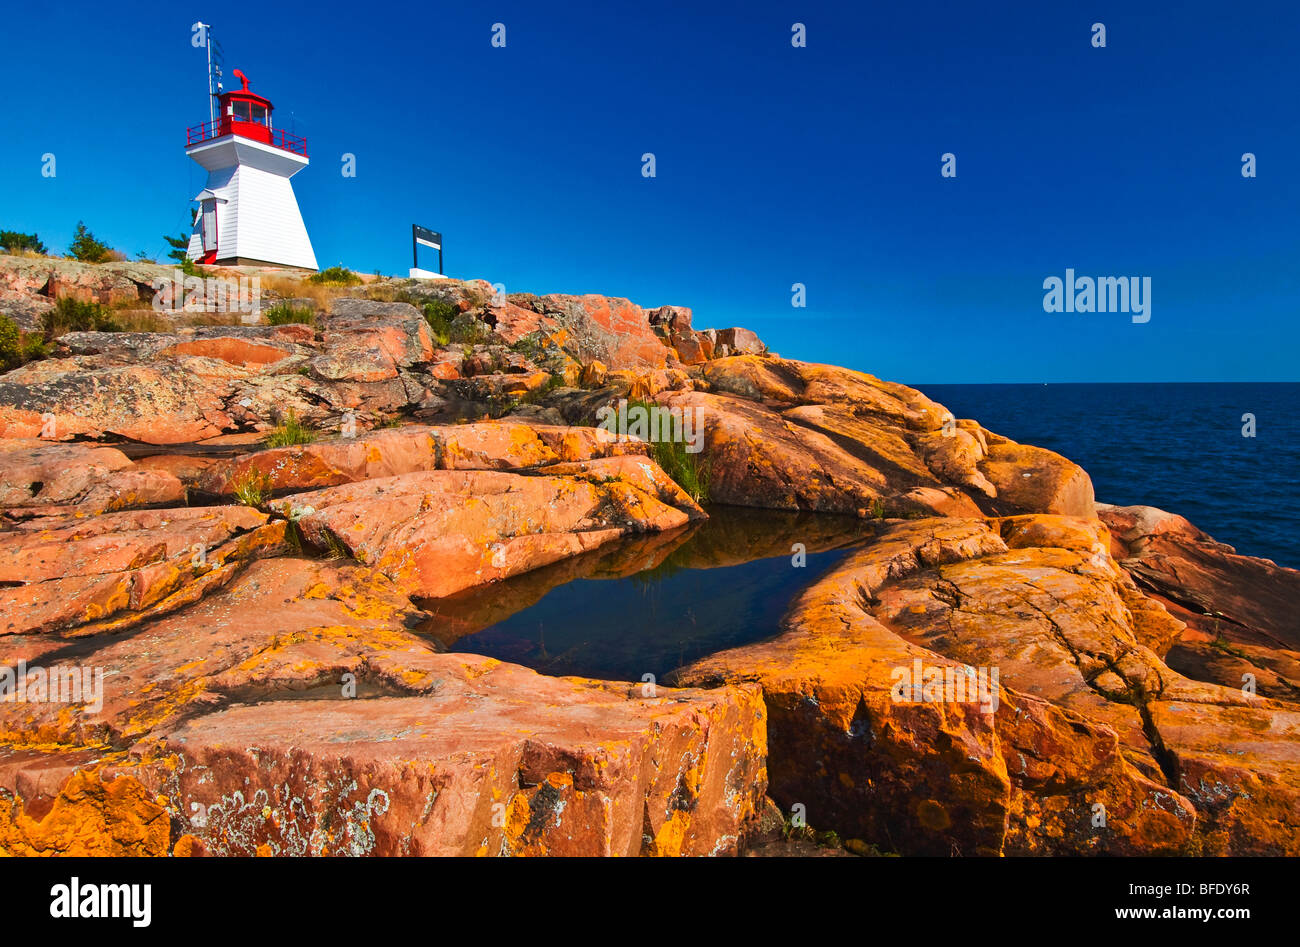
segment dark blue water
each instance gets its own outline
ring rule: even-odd
[[[986,428],[1020,442],[1049,448],[1082,465],[1091,475],[1099,501],[1123,505],[1144,504],[1179,513],[1216,538],[1244,554],[1268,558],[1286,566],[1300,568],[1300,513],[1297,509],[1297,480],[1300,473],[1300,383],[1134,383],[1128,384],[978,385],[921,385],[916,387],[961,418],[973,418]],[[1255,415],[1256,437],[1242,437],[1243,414]]]
[[[580,579],[557,587],[539,602],[488,629],[459,640],[455,648],[525,665],[550,675],[576,675],[603,679],[637,681],[649,673],[660,679],[670,671],[712,653],[777,635],[781,619],[792,597],[844,554],[837,551],[809,555],[806,571],[792,569],[789,557],[761,559],[716,570],[687,569],[668,576],[642,576],[615,581]]]
[[[856,545],[869,540],[877,525],[852,518],[713,506],[708,522],[670,536],[637,536],[596,552],[444,599],[421,603],[433,616],[423,630],[448,650],[483,654],[553,675],[571,675],[636,682],[651,673],[659,681],[669,672],[706,655],[776,635],[791,600]],[[793,544],[802,543],[807,555],[796,567]]]

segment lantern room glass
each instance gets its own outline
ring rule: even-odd
[[[230,105],[230,115],[235,122],[254,123],[269,128],[269,110],[263,105],[242,100],[233,100]]]

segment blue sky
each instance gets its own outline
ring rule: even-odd
[[[277,124],[307,136],[313,164],[293,180],[319,261],[392,274],[410,266],[410,223],[444,231],[449,274],[504,283],[508,291],[595,292],[694,308],[697,326],[749,326],[782,355],[848,365],[903,382],[1300,380],[1297,306],[1300,247],[1300,72],[1294,67],[1300,5],[1118,2],[837,4],[789,2],[621,4],[364,4],[322,1],[311,4],[60,4],[57,26],[40,4],[10,5],[0,46],[0,80],[7,93],[0,125],[0,228],[38,232],[52,250],[63,251],[79,218],[113,247],[162,254],[161,235],[186,229],[189,203],[205,176],[183,153],[184,127],[207,119],[203,52],[190,46],[190,24],[209,21],[225,50],[227,77],[238,66],[276,106]],[[1042,281],[1071,267],[1082,275],[1151,277],[1152,320],[1136,326],[1126,314],[1044,313]],[[1258,178],[1241,177],[1241,153],[1257,154]],[[942,153],[956,154],[957,178],[940,177]],[[790,46],[792,23],[807,25],[807,48]],[[1107,25],[1106,49],[1091,46],[1091,23]],[[41,154],[56,154],[57,177],[41,177]],[[790,306],[794,282],[807,286],[807,308]],[[641,177],[642,153],[656,154],[656,178]],[[506,48],[491,47],[494,22],[506,24]],[[356,154],[357,177],[341,175],[343,153]]]

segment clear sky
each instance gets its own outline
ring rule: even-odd
[[[188,229],[189,205],[206,176],[183,152],[185,127],[207,120],[204,53],[190,45],[192,22],[210,22],[225,51],[228,89],[237,67],[276,105],[276,123],[306,136],[313,164],[293,180],[319,262],[402,275],[410,264],[410,225],[417,222],[445,233],[448,274],[503,283],[509,291],[609,293],[647,305],[691,305],[697,326],[749,326],[783,356],[840,363],[904,382],[1300,380],[1297,259],[1300,249],[1300,4],[1285,0],[1238,4],[1136,0],[852,3],[433,3],[102,3],[8,4],[0,47],[0,228],[38,232],[53,251],[64,251],[78,218],[117,249],[163,254],[162,234]],[[1043,280],[1070,267],[1080,275],[1151,277],[1151,322],[1137,325],[1125,313],[1045,313]],[[1242,178],[1242,153],[1256,154],[1258,177]],[[940,177],[943,153],[956,155],[956,178]],[[793,23],[806,24],[807,48],[791,46]],[[41,177],[42,154],[56,155],[56,178]],[[791,306],[793,283],[806,285],[806,309]],[[1092,23],[1106,24],[1106,48],[1092,46]],[[655,153],[656,177],[642,177],[643,153]],[[356,178],[342,176],[343,153],[356,155]],[[505,48],[490,45],[496,22],[506,25]]]

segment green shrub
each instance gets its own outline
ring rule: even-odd
[[[21,348],[21,334],[17,324],[7,317],[0,316],[0,365],[6,371],[20,364]]]
[[[69,247],[69,253],[78,261],[95,263],[107,261],[113,257],[113,252],[108,246],[97,239],[89,232],[84,223],[79,221],[76,228],[73,239]]]
[[[336,265],[321,271],[307,278],[307,281],[316,284],[349,286],[362,283],[361,278],[355,273],[341,265]]]
[[[423,304],[423,312],[436,345],[443,348],[450,343],[452,322],[459,313],[459,309],[453,304],[439,300],[431,300]]]
[[[47,342],[68,332],[84,331],[123,332],[123,326],[98,302],[84,302],[71,297],[64,297],[57,300],[53,309],[42,314],[42,322]]]
[[[44,255],[48,253],[47,248],[35,233],[29,234],[13,231],[0,230],[0,247],[6,253],[13,253],[29,252]]]
[[[304,306],[300,307],[284,302],[272,306],[263,312],[269,325],[299,324],[314,325],[316,320],[314,308]]]
[[[281,447],[312,443],[316,438],[316,433],[302,423],[292,411],[284,416],[280,423],[271,433],[265,442],[268,447]]]
[[[22,363],[43,359],[49,356],[47,344],[41,335],[37,333],[21,333],[21,357]]]
[[[546,353],[538,338],[541,333],[534,333],[523,337],[511,344],[510,348],[531,361],[539,361]]]
[[[17,367],[27,360],[23,358],[23,335],[15,322],[7,317],[0,315],[0,370],[7,371]]]

